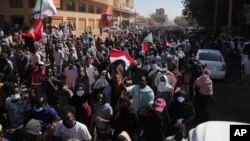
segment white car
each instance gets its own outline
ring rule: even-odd
[[[241,46],[241,48],[238,48],[241,52],[242,48],[242,47],[245,42],[249,42],[249,40],[245,38],[241,37],[233,37],[230,41],[230,46],[233,50],[234,46],[231,46],[235,43],[238,43],[239,42]]]
[[[115,33],[116,34],[122,32],[123,32],[123,30],[117,27],[109,27],[107,28],[106,28],[102,31],[104,32],[111,33]]]
[[[245,42],[242,49],[241,54],[241,60],[243,60],[248,57],[249,54],[250,56],[250,42]]]
[[[231,125],[250,125],[247,123],[234,122],[222,121],[208,121],[210,122],[205,122],[200,124],[196,127],[190,130],[189,133],[189,141],[229,141],[230,139],[230,135],[232,135],[232,133],[230,132],[230,128],[232,128]],[[231,132],[235,133],[237,134],[236,130]]]
[[[222,55],[220,51],[212,49],[199,49],[197,55],[197,56],[202,64],[205,65],[205,68],[210,70],[210,78],[215,79],[224,79],[226,75],[226,64]]]

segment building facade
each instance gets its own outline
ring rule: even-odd
[[[128,26],[129,26],[131,18],[135,17],[134,16],[133,7],[134,9],[134,0],[114,0],[113,7],[113,25],[115,26],[119,26],[124,28]]]
[[[113,5],[113,0],[53,0],[58,12],[57,11],[57,15],[50,18],[46,20],[52,23],[52,25],[59,26],[60,23],[66,22],[66,23],[70,22],[75,24],[76,29],[81,30],[88,28],[94,29],[98,29],[102,24],[103,23],[102,18],[102,14],[103,8],[108,7],[112,7]],[[30,25],[33,23],[32,16],[32,10],[35,6],[36,0],[1,0],[0,3],[0,20],[5,21],[11,25],[20,24]]]
[[[160,9],[156,9],[156,15],[163,16],[165,16],[165,10],[162,8],[158,8]]]

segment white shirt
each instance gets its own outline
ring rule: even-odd
[[[91,136],[86,126],[87,125],[85,125],[81,123],[76,121],[76,123],[74,127],[70,128],[66,128],[63,124],[62,120],[61,120],[56,127],[55,131],[54,136],[61,137],[62,137],[63,141],[68,141],[70,139],[77,139],[82,141],[83,140],[91,140],[92,137]]]
[[[38,52],[35,53],[37,54],[31,54],[30,56],[30,60],[32,67],[35,67],[37,65],[34,63],[40,63],[41,62],[41,58]]]
[[[77,68],[74,66],[69,70],[69,67],[65,68],[64,72],[66,76],[66,84],[68,87],[69,88],[75,88],[75,81],[78,76]]]
[[[247,58],[244,58],[243,62],[242,60],[242,64],[244,67],[244,71],[246,75],[250,75],[250,60],[247,56]]]
[[[55,65],[58,66],[59,66],[63,64],[64,54],[62,50],[59,50],[54,52],[55,61]]]
[[[174,138],[176,137],[174,136],[170,136],[168,137],[163,141],[176,141]],[[188,140],[184,138],[180,141],[186,141]]]
[[[98,72],[96,68],[92,65],[90,63],[89,67],[86,68],[86,72],[88,77],[89,77],[89,84],[92,85],[94,84],[96,80],[95,81],[95,76],[98,76]]]

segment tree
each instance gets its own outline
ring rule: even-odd
[[[182,16],[178,16],[174,19],[174,23],[179,26],[184,27],[188,26],[189,24],[188,19],[186,17]]]
[[[182,1],[184,8],[182,14],[190,19],[192,19],[196,20],[199,25],[202,26],[206,27],[207,29],[211,29],[213,26],[214,19],[216,16],[217,14],[216,25],[217,32],[218,31],[223,27],[227,25],[228,19],[228,14],[229,0],[217,0],[218,11],[216,14],[215,11],[216,0],[184,0]],[[239,23],[242,23],[242,16],[239,16],[240,12],[242,12],[242,8],[243,8],[245,4],[249,4],[250,2],[249,0],[234,0],[233,3],[233,8],[232,23],[235,25],[239,25]]]
[[[163,15],[152,14],[151,16],[152,20],[153,18],[157,23],[164,24],[167,22],[167,16],[166,15],[162,16]]]

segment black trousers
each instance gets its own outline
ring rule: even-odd
[[[203,95],[199,93],[198,92],[195,96],[194,103],[196,114],[196,120],[199,124],[200,123],[208,121],[208,107],[211,97],[210,95]]]

